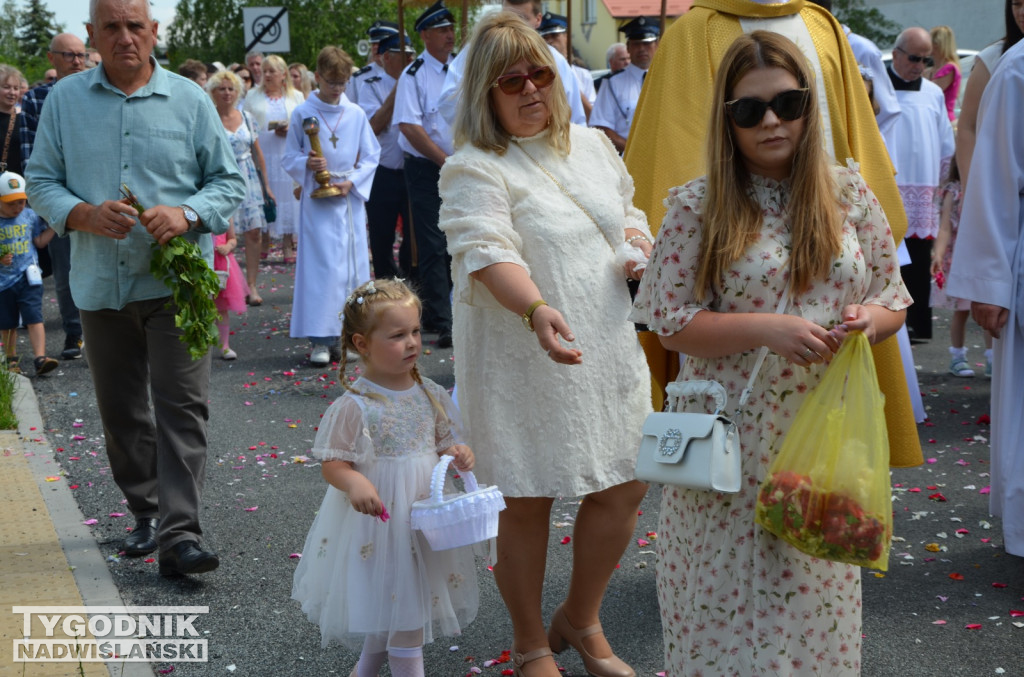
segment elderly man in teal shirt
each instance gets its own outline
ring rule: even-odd
[[[87,31],[103,60],[97,68],[61,79],[52,89],[42,113],[26,178],[30,203],[60,236],[71,236],[71,285],[73,298],[81,313],[86,352],[92,373],[113,475],[136,519],[136,527],[121,546],[125,554],[136,557],[158,550],[161,575],[195,574],[213,570],[220,564],[217,555],[202,544],[199,514],[206,462],[210,357],[193,361],[181,341],[168,288],[149,272],[150,245],[180,235],[198,243],[212,265],[212,233],[224,232],[246,189],[227,138],[209,97],[197,85],[160,67],[151,56],[158,31],[146,0],[93,0]],[[120,186],[126,183],[148,209],[140,216],[118,196]]]

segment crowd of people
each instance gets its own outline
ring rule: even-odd
[[[166,288],[149,273],[149,246],[181,235],[195,243],[222,279],[219,358],[234,360],[228,316],[261,304],[260,268],[279,239],[283,265],[295,265],[291,337],[308,341],[312,366],[362,361],[363,373],[325,413],[313,449],[329,487],[295,576],[293,595],[327,643],[341,641],[360,653],[351,675],[424,675],[422,644],[472,623],[478,606],[474,560],[468,549],[434,552],[410,525],[411,503],[426,492],[439,454],[501,490],[506,506],[500,515],[492,571],[513,625],[512,672],[524,676],[557,676],[554,654],[572,646],[595,677],[634,676],[606,640],[599,620],[602,601],[648,488],[633,477],[641,427],[670,380],[718,380],[735,403],[750,372],[758,373],[737,419],[744,481],[737,495],[666,486],[662,492],[656,573],[667,675],[860,674],[860,573],[854,566],[807,556],[754,524],[756,495],[796,413],[850,333],[862,332],[873,346],[894,467],[922,463],[916,423],[924,417],[910,346],[932,338],[932,307],[952,309],[949,373],[973,378],[964,337],[970,315],[987,332],[984,373],[993,379],[991,512],[1002,517],[1006,552],[1024,557],[1024,458],[1019,447],[1019,298],[1024,141],[1013,116],[1024,94],[1024,9],[1020,0],[1005,0],[1005,38],[978,54],[958,111],[962,74],[953,32],[948,26],[903,29],[886,66],[876,45],[833,19],[828,2],[698,1],[664,33],[656,18],[632,18],[606,54],[611,74],[595,81],[568,50],[569,21],[531,0],[504,0],[501,11],[485,15],[457,53],[454,17],[441,0],[420,12],[412,26],[425,48],[418,55],[395,23],[379,19],[370,27],[371,61],[360,69],[340,47],[324,46],[312,68],[255,52],[227,67],[187,59],[173,75],[152,58],[157,28],[146,0],[95,0],[87,27],[95,58],[74,34],[58,34],[49,46],[53,77],[28,90],[18,70],[0,65],[0,135],[5,134],[0,182],[0,321],[9,369],[18,368],[13,330],[26,325],[38,375],[53,370],[41,326],[41,251],[51,263],[65,336],[63,359],[88,355],[114,477],[137,523],[121,547],[127,556],[158,553],[161,575],[209,573],[220,565],[199,524],[205,466],[210,354],[195,361],[181,342]],[[551,510],[558,496],[580,496],[569,586],[552,618],[541,614]],[[415,367],[425,333],[455,351],[459,405]],[[128,184],[144,205],[137,210],[117,195]],[[684,410],[710,412],[715,405],[694,396]]]

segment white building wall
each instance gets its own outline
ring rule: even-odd
[[[949,25],[953,30],[958,48],[979,50],[988,44],[1002,37],[1005,31],[1004,14],[1005,0],[866,0],[865,5],[876,8],[902,27],[919,26],[929,29],[938,25]],[[892,45],[878,45],[883,50],[889,49]]]

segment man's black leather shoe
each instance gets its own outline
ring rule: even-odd
[[[159,562],[159,573],[164,576],[175,576],[204,573],[215,570],[219,565],[219,558],[214,552],[201,549],[196,541],[182,541],[177,543],[169,549],[160,553]]]
[[[156,551],[158,547],[156,536],[159,525],[159,518],[141,518],[136,520],[135,529],[123,540],[122,549],[125,555],[133,557],[142,556]]]

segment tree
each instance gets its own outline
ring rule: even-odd
[[[21,47],[16,37],[16,33],[21,13],[13,0],[5,0],[0,8],[0,63],[9,63],[16,64],[21,62]]]
[[[57,23],[55,15],[52,11],[48,10],[43,0],[29,0],[27,8],[20,13],[20,18],[17,39],[20,45],[23,56],[29,59],[36,59],[45,57],[51,40],[57,34],[63,32],[64,28],[62,24]]]
[[[837,20],[846,25],[854,32],[875,42],[878,46],[883,48],[893,43],[901,30],[901,26],[888,18],[878,8],[868,8],[864,6],[864,0],[834,0],[832,11]]]
[[[393,0],[278,0],[273,4],[288,7],[291,53],[280,55],[288,62],[297,61],[313,66],[320,49],[329,44],[338,45],[359,62],[357,47],[359,41],[367,38],[366,31],[376,19],[397,20],[397,3]],[[242,62],[245,52],[242,7],[252,5],[252,0],[178,0],[175,17],[168,29],[168,57],[173,68],[189,57],[206,62],[219,61],[223,63]],[[411,24],[429,2],[414,0],[406,6],[406,30],[416,40]],[[456,7],[451,9],[457,18],[460,10]]]

